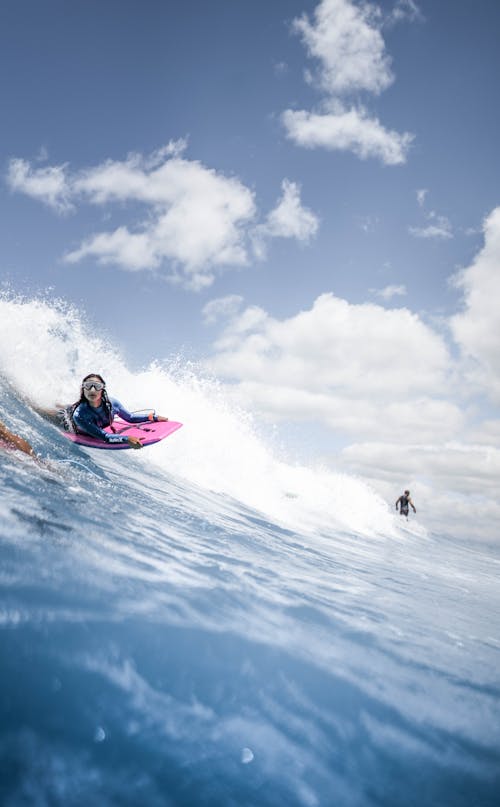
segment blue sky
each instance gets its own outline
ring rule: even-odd
[[[180,352],[187,358],[204,362],[253,408],[270,417],[327,429],[333,445],[347,445],[347,467],[373,477],[375,443],[384,458],[394,455],[390,422],[398,443],[408,438],[427,448],[440,439],[465,446],[464,473],[468,480],[472,446],[499,450],[498,378],[491,340],[499,321],[488,302],[498,287],[498,236],[500,112],[498,106],[500,5],[493,0],[392,1],[363,5],[353,0],[193,1],[24,2],[3,2],[0,12],[0,100],[2,112],[0,214],[3,234],[0,244],[0,277],[16,291],[31,294],[48,290],[83,309],[93,325],[102,325],[136,366]],[[465,491],[473,496],[483,489],[477,474]],[[378,426],[392,404],[398,405],[385,429]],[[452,281],[462,269],[462,284]],[[411,477],[418,481],[422,463]]]

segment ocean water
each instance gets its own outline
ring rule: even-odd
[[[264,427],[233,407],[216,384],[180,362],[157,363],[135,373],[107,341],[87,334],[78,313],[52,303],[4,298],[0,300],[0,419],[31,442],[44,461],[40,465],[14,451],[0,451],[0,805],[109,806],[365,807],[377,806],[496,807],[500,801],[500,551],[477,541],[431,533],[417,519],[403,520],[359,479],[291,462],[267,440]],[[26,395],[40,403],[75,400],[80,378],[90,370],[104,374],[111,392],[133,409],[151,405],[186,425],[164,442],[141,451],[94,451],[75,446],[33,412]]]

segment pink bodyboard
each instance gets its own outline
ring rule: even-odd
[[[109,427],[104,428],[105,432],[111,434],[118,434],[126,436],[131,436],[139,438],[143,446],[147,446],[153,444],[162,440],[180,428],[184,424],[174,421],[147,422],[136,424],[130,424],[117,417],[113,422],[113,430]],[[69,432],[63,432],[64,436],[75,443],[87,447],[102,449],[131,449],[130,445],[126,443],[109,443],[84,434],[76,434]]]

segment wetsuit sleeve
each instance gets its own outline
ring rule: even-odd
[[[117,399],[112,399],[111,404],[112,402],[113,413],[118,415],[124,420],[129,423],[141,423],[148,422],[149,418],[148,414],[133,414],[128,411]]]
[[[91,413],[88,412],[86,407],[78,406],[73,415],[73,421],[79,430],[97,439],[102,440],[108,443],[128,443],[128,437],[121,435],[109,434],[99,427],[92,418]]]

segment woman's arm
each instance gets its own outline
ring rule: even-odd
[[[131,413],[116,399],[112,399],[113,412],[119,415],[124,420],[129,423],[143,423],[152,420],[155,422],[160,421],[168,421],[168,418],[160,415],[142,414],[137,414]]]
[[[15,448],[31,456],[35,456],[34,451],[30,444],[25,440],[9,431],[5,425],[0,420],[0,439]]]
[[[87,406],[78,406],[73,415],[73,420],[79,430],[96,439],[104,441],[108,443],[126,443],[130,442],[126,436],[117,434],[110,434],[106,432],[97,425],[91,415],[87,410]]]

